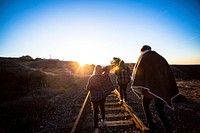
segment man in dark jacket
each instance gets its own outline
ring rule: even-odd
[[[132,86],[131,88],[137,93],[135,94],[139,94],[143,95],[143,99],[142,100],[145,113],[149,124],[150,130],[154,130],[155,128],[150,110],[149,109],[150,102],[154,99],[155,99],[155,105],[158,115],[160,118],[162,122],[167,133],[171,133],[171,129],[170,122],[164,113],[164,105],[166,102],[166,105],[172,109],[174,109],[172,102],[173,98],[175,98],[179,93],[174,76],[169,65],[165,59],[157,53],[154,51],[152,51],[150,46],[146,45],[144,45],[141,49],[141,54],[134,68],[132,76],[133,81]]]

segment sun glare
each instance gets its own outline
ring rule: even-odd
[[[80,61],[78,62],[80,67],[84,67],[84,65],[88,64],[82,61]]]

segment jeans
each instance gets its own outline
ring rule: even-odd
[[[129,84],[119,84],[119,87],[121,100],[123,100],[123,97],[126,102],[127,100],[127,85]]]
[[[93,106],[93,112],[94,124],[95,128],[98,128],[98,119],[99,107],[100,107],[102,118],[103,119],[105,119],[105,102],[106,98],[104,99],[103,99],[99,101],[92,102]]]
[[[161,121],[162,121],[164,127],[167,133],[171,133],[171,127],[170,122],[164,113],[164,105],[165,103],[161,100],[157,98],[155,100],[155,105],[157,112],[158,116],[159,116]],[[153,100],[150,98],[143,97],[143,104],[144,110],[147,118],[147,122],[148,120],[150,130],[154,130],[155,126],[154,128],[154,125],[151,113],[149,108],[150,102]]]

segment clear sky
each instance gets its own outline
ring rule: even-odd
[[[105,65],[109,64],[113,57],[118,57],[122,59],[126,62],[136,62],[140,54],[140,49],[143,44],[147,44],[164,57],[165,57],[170,64],[200,64],[200,0],[78,0],[0,0],[0,57],[19,57],[25,55],[29,55],[35,58],[44,58],[49,59],[51,54],[51,58],[69,61],[76,61],[81,63],[98,64]]]

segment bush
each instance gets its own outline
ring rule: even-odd
[[[18,59],[27,60],[32,60],[30,61],[34,60],[31,56],[27,55],[23,56],[22,56]]]

